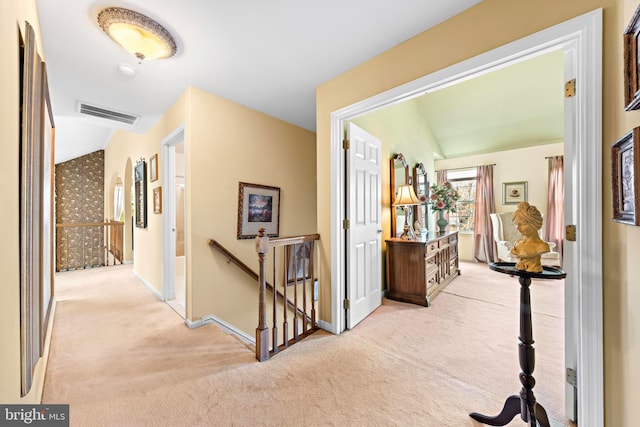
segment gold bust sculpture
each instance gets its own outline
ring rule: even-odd
[[[541,239],[538,232],[542,226],[542,216],[538,209],[526,202],[521,202],[518,206],[512,216],[512,220],[523,237],[515,242],[514,246],[511,251],[513,255],[517,256],[519,261],[515,267],[518,270],[523,270],[529,272],[542,272],[541,255],[550,251],[549,245]]]

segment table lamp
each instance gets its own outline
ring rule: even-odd
[[[409,217],[409,212],[410,206],[420,205],[421,203],[411,185],[404,185],[399,187],[397,193],[395,201],[393,202],[393,206],[399,206],[404,208],[405,214],[405,221],[403,233],[400,238],[404,240],[413,240],[415,235],[415,234],[411,225],[411,221]]]

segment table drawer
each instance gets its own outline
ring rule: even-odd
[[[431,254],[436,253],[439,249],[439,247],[438,242],[430,242],[426,244],[426,252],[427,256]]]

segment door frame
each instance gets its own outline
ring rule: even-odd
[[[161,144],[162,152],[162,185],[164,189],[162,201],[162,300],[165,301],[175,298],[176,253],[175,229],[174,226],[176,220],[175,207],[176,204],[174,187],[175,189],[175,146],[181,142],[185,142],[185,126],[182,124],[163,139]],[[185,302],[189,300],[185,297]],[[188,311],[186,307],[184,311]]]
[[[343,124],[361,115],[494,70],[552,50],[560,49],[574,58],[579,91],[575,97],[576,105],[573,117],[565,117],[565,129],[570,128],[574,131],[567,134],[574,140],[565,142],[565,156],[574,166],[572,182],[574,191],[570,200],[574,208],[567,224],[577,224],[577,242],[572,242],[574,259],[567,272],[575,278],[574,329],[577,357],[578,387],[578,418],[582,427],[603,425],[604,419],[602,288],[602,67],[602,8],[590,12],[448,67],[338,110],[331,113],[331,304],[331,322],[321,322],[324,328],[337,334],[345,330],[345,314],[342,308],[346,282],[346,245],[342,222],[344,216],[347,191],[345,175],[345,155],[342,149]]]

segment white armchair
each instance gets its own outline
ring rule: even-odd
[[[517,257],[511,254],[511,250],[515,241],[522,238],[516,227],[511,220],[513,212],[505,212],[503,213],[490,213],[493,229],[493,237],[497,247],[497,255],[498,261],[511,262],[518,262]],[[560,257],[559,253],[555,251],[556,244],[552,242],[547,242],[550,248],[551,252],[546,253],[541,256],[541,261],[542,265],[553,266],[560,266]]]

